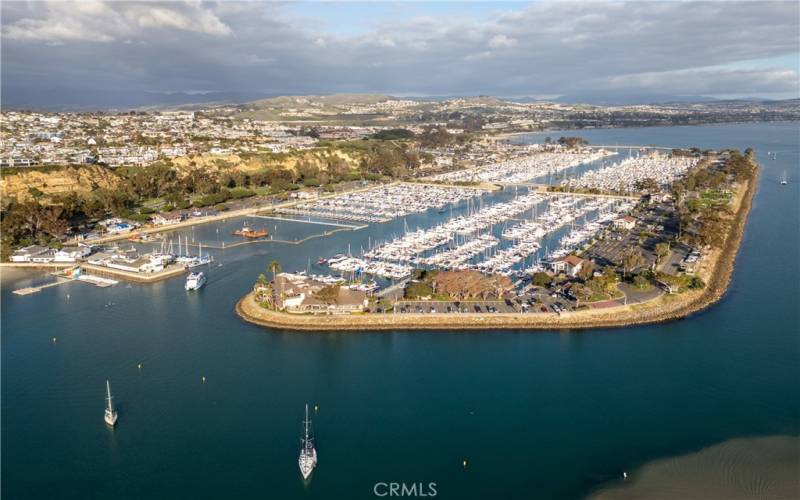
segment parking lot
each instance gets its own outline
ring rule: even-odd
[[[425,300],[405,301],[398,301],[395,305],[395,313],[435,314],[438,313],[512,313],[519,312],[513,302],[499,301],[490,300],[484,301],[441,301]]]
[[[574,309],[574,303],[560,294],[553,294],[541,289],[526,292],[512,298],[501,300],[438,301],[432,300],[408,300],[398,301],[395,305],[394,311],[398,314],[407,314],[478,313],[482,314],[491,313],[548,313],[568,311]]]

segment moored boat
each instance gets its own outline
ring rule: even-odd
[[[236,236],[241,236],[247,238],[257,238],[264,237],[268,235],[268,230],[263,229],[256,230],[244,225],[241,229],[235,230],[232,234]]]
[[[110,391],[110,384],[107,379],[107,406],[105,410],[104,417],[105,422],[113,428],[117,422],[118,416],[117,412],[113,409],[111,392]]]
[[[306,404],[305,409],[304,432],[303,437],[301,440],[302,445],[298,462],[300,470],[304,480],[308,479],[315,468],[317,464],[317,453],[314,444],[314,439],[311,433],[311,422],[308,415],[308,404]]]

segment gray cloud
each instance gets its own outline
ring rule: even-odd
[[[120,2],[105,2],[97,0],[83,0],[79,2],[61,2],[37,3],[43,7],[37,17],[25,17],[11,22],[3,26],[3,37],[10,40],[25,40],[50,42],[54,43],[79,40],[94,42],[110,42],[131,37],[145,37],[148,30],[171,29],[217,36],[227,36],[232,31],[213,12],[194,1],[168,4]]]
[[[718,94],[791,95],[798,94],[798,68],[770,67],[755,70],[740,63],[797,53],[800,36],[800,4],[793,2],[659,2],[612,3],[541,2],[476,23],[461,16],[420,17],[379,24],[371,32],[349,35],[326,33],[322,24],[294,22],[279,3],[100,3],[2,3],[2,86],[4,102],[13,104],[52,92],[75,97],[84,91],[87,101],[98,92],[152,92],[180,90],[219,90],[249,94],[300,93],[349,91],[430,94],[585,94],[608,91],[652,91],[664,94]]]

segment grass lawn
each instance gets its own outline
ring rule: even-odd
[[[729,191],[710,189],[700,193],[699,198],[705,208],[710,207],[728,205],[731,201],[733,195]]]

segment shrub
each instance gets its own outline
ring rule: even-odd
[[[545,272],[540,271],[534,274],[532,278],[533,284],[537,286],[544,287],[549,286],[552,281],[552,277]]]

